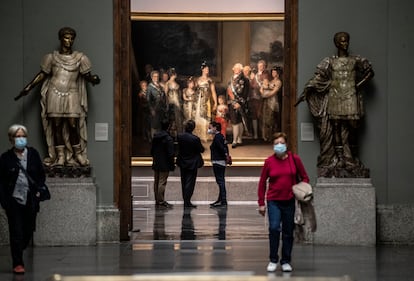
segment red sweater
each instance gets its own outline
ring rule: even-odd
[[[288,157],[282,160],[273,155],[266,159],[263,166],[258,187],[258,202],[259,206],[265,205],[265,195],[267,200],[291,200],[294,196],[292,189],[292,185],[296,183],[296,173],[297,169],[302,181],[309,183],[309,178],[302,162],[298,155],[295,155],[288,151]],[[293,156],[295,160],[295,163],[292,158]],[[267,181],[269,182],[267,186]]]

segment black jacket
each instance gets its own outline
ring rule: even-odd
[[[184,169],[188,169],[193,170],[202,167],[204,163],[201,153],[205,150],[201,143],[200,137],[190,133],[186,132],[185,133],[179,134],[177,138],[178,142],[178,147],[177,166],[178,166]]]
[[[18,159],[13,149],[13,148],[5,152],[0,156],[0,201],[1,205],[4,209],[8,208],[13,200],[15,200],[12,196],[19,172],[19,167],[17,163]],[[39,154],[35,148],[31,147],[27,147],[28,152],[27,159],[27,172],[34,181],[39,185],[43,185],[46,179],[43,164]],[[29,183],[29,190],[28,199],[36,212],[39,211],[39,202],[36,198],[35,195],[37,191],[37,187]]]
[[[152,169],[156,171],[166,172],[167,171],[174,171],[175,166],[174,163],[174,145],[173,138],[165,131],[160,131],[155,133],[153,137],[151,150],[151,154],[153,159]]]
[[[221,133],[216,133],[210,146],[211,154],[211,160],[226,160],[226,154],[228,154],[228,149],[226,141]]]

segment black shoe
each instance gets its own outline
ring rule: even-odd
[[[232,148],[236,148],[237,146],[236,142],[235,144],[234,142],[232,145]]]
[[[214,208],[217,207],[227,207],[227,202],[223,201],[225,202],[219,202],[211,204],[210,206]]]
[[[184,207],[187,208],[197,208],[197,206],[191,203],[187,203],[189,204],[184,204]]]
[[[216,204],[221,202],[221,200],[218,200],[210,204],[211,208],[212,207]]]
[[[171,208],[174,206],[166,201],[163,202],[159,203],[159,206],[162,206],[166,208]]]

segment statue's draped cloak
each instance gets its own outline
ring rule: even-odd
[[[82,75],[91,71],[91,62],[83,53],[75,51],[71,54],[67,55],[60,54],[57,50],[52,53],[45,55],[41,63],[41,70],[48,75],[44,82],[41,89],[41,117],[46,140],[48,147],[49,161],[54,161],[56,157],[52,123],[49,117],[70,117],[79,118],[79,127],[81,152],[85,159],[87,159],[87,133],[86,118],[88,109],[87,104],[87,99],[86,82]],[[68,161],[72,158],[73,150],[69,140],[69,134],[67,126],[65,124],[63,135],[66,148],[66,158]],[[63,81],[61,85],[58,79],[69,80],[69,84]],[[69,102],[70,106],[62,106]],[[65,101],[66,98],[66,103],[62,103],[59,101]]]

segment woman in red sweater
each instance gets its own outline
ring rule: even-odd
[[[279,246],[280,232],[282,232],[282,256],[280,260],[281,267],[283,272],[292,272],[291,257],[293,243],[295,200],[292,187],[296,182],[297,173],[303,182],[309,182],[309,178],[302,162],[299,156],[287,151],[287,134],[280,132],[273,135],[273,142],[274,154],[270,156],[266,159],[262,170],[258,188],[258,195],[259,213],[264,216],[266,211],[266,204],[269,221],[269,233],[270,261],[267,267],[267,272],[272,272],[276,271],[279,260],[278,251]]]

